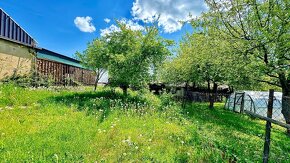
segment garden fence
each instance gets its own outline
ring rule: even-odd
[[[263,153],[263,163],[267,163],[270,156],[270,151],[271,131],[272,123],[278,125],[287,129],[289,134],[290,129],[290,125],[286,123],[286,121],[282,112],[282,107],[284,113],[290,110],[290,100],[288,100],[290,97],[282,97],[282,92],[274,92],[274,90],[269,90],[269,92],[260,92],[250,91],[238,92],[234,93],[228,98],[224,108],[240,113],[245,113],[253,117],[259,118],[266,121],[265,136],[264,148]]]

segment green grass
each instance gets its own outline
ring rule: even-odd
[[[37,89],[37,90],[19,88],[11,85],[1,85],[0,91],[0,162],[88,162],[101,161],[114,162],[118,161],[159,162],[227,162],[231,161],[246,162],[261,162],[262,156],[265,122],[252,119],[247,116],[236,114],[222,109],[222,104],[217,104],[214,110],[209,110],[206,104],[189,104],[183,109],[176,103],[171,101],[168,96],[157,97],[146,92],[141,93],[129,91],[129,96],[123,96],[119,89],[113,92],[109,89],[102,88],[97,92],[82,91]],[[272,127],[271,151],[271,162],[290,162],[290,138],[285,135],[285,129],[276,126]]]

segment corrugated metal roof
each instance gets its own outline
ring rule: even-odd
[[[80,61],[74,59],[57,53],[51,51],[46,49],[37,49],[37,58],[42,59],[50,60],[53,61],[69,65],[81,68],[85,68],[84,66],[80,64]]]
[[[14,20],[1,8],[0,9],[0,37],[3,38],[19,43],[24,45],[35,46],[37,42],[27,33],[29,32],[27,32]]]

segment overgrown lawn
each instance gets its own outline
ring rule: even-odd
[[[209,110],[206,104],[187,104],[183,110],[178,103],[172,101],[168,95],[157,97],[147,92],[134,92],[130,91],[128,96],[124,96],[119,90],[114,90],[101,88],[98,92],[62,90],[32,89],[25,89],[8,85],[2,86],[0,88],[0,160],[7,162],[33,162],[82,161],[86,162],[103,161],[113,162],[122,161],[182,162],[227,162],[231,161],[246,162],[261,162],[263,145],[265,122],[252,119],[248,117],[223,110],[223,104],[217,104],[214,110]],[[290,162],[290,139],[286,135],[284,129],[274,126],[272,130],[271,151],[271,162]]]

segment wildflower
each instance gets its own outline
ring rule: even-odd
[[[26,109],[28,107],[24,106],[19,107],[22,109]]]
[[[5,109],[10,110],[14,109],[13,108],[9,106],[6,106]]]
[[[182,141],[181,140],[181,144],[184,144],[186,142]]]
[[[122,154],[125,156],[128,154],[124,153]]]
[[[137,146],[135,147],[136,151],[139,147]]]
[[[149,142],[153,141],[151,140],[153,139],[149,139]]]

